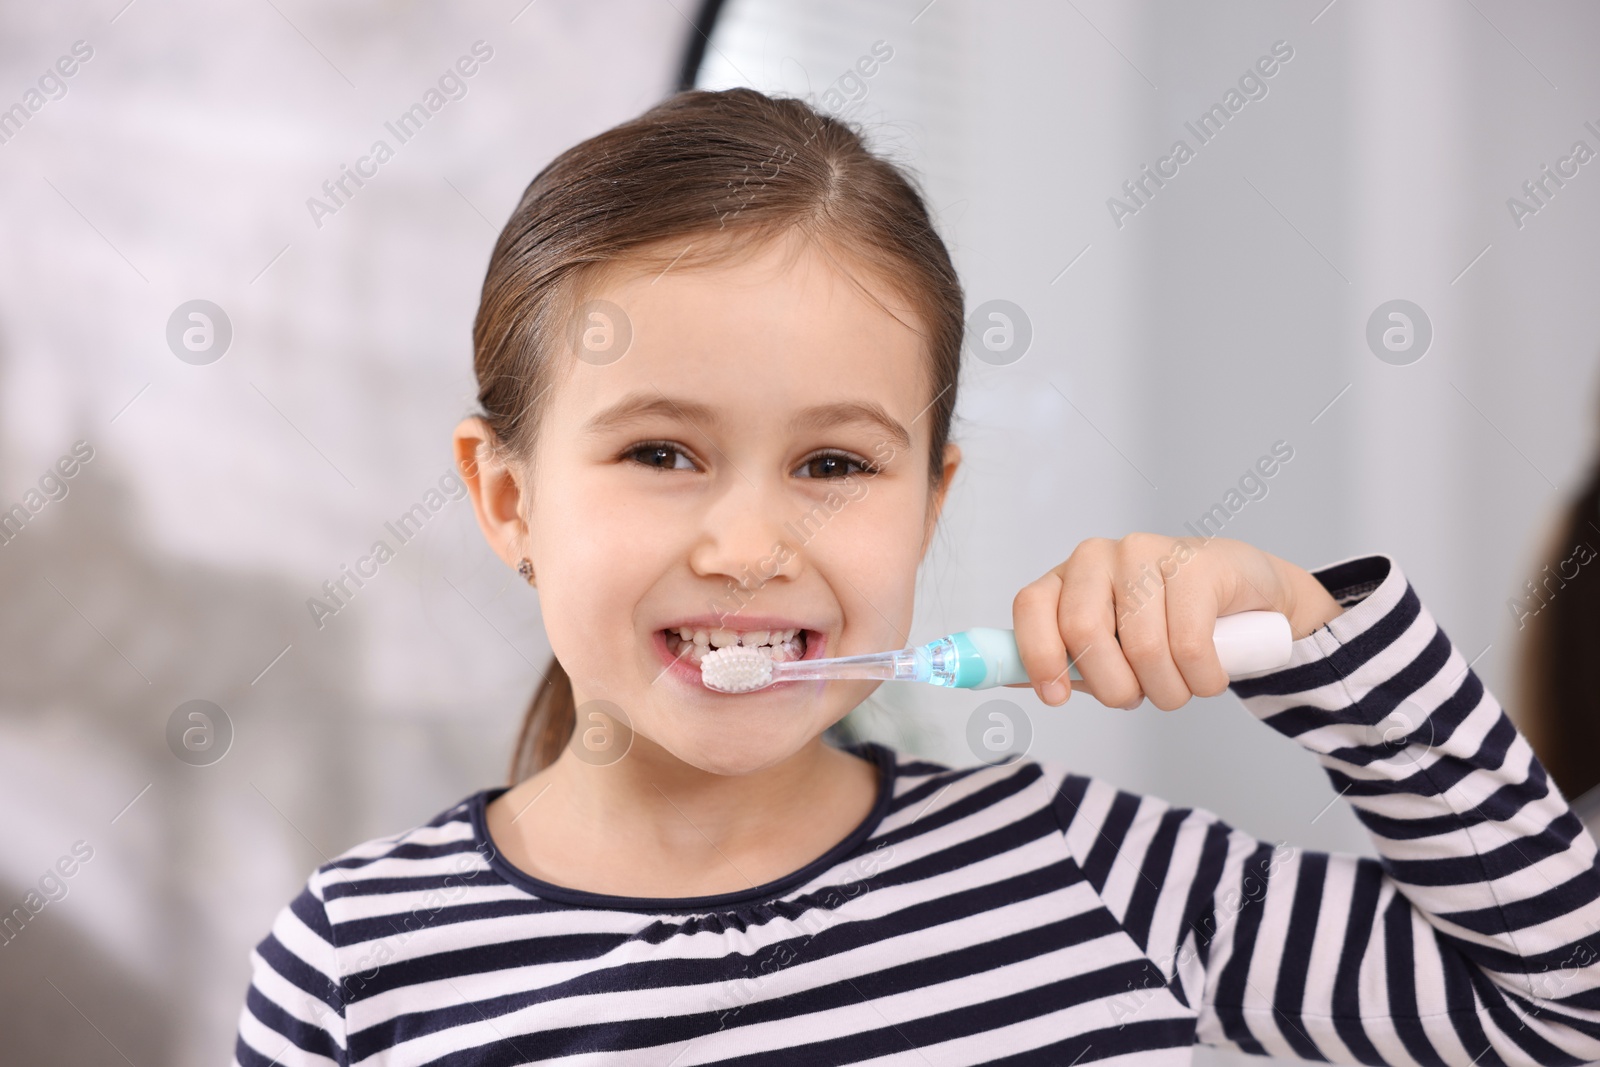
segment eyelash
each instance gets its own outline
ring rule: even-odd
[[[880,473],[882,469],[871,462],[863,460],[849,453],[833,449],[820,451],[808,457],[801,465],[806,466],[824,459],[839,459],[860,468],[860,473],[870,476]],[[661,450],[688,456],[681,447],[668,441],[644,441],[633,445],[623,452],[619,458],[631,458],[643,452]],[[676,469],[672,467],[661,467],[647,462],[639,465],[664,472]],[[814,480],[838,480],[849,475],[840,475],[832,478],[821,477]]]

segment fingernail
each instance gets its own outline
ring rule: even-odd
[[[1066,688],[1061,682],[1052,680],[1043,686],[1043,698],[1047,704],[1058,704],[1066,700],[1068,695]]]
[[[1129,703],[1122,706],[1122,710],[1134,710],[1142,705],[1144,699],[1142,696],[1135,699]]]

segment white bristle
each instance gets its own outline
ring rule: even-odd
[[[703,684],[709,688],[730,693],[746,692],[763,688],[772,681],[774,664],[770,655],[755,647],[736,645],[729,645],[707,653],[701,663]]]

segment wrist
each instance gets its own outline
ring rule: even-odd
[[[1343,613],[1343,609],[1322,583],[1311,573],[1291,563],[1274,557],[1273,561],[1280,573],[1286,596],[1286,605],[1281,609],[1288,618],[1293,639],[1298,640],[1309,635]]]

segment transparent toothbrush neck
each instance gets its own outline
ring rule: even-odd
[[[920,646],[892,651],[823,659],[786,661],[779,665],[774,673],[777,679],[809,680],[814,679],[837,680],[858,679],[925,682],[947,687],[954,686],[959,664],[959,655],[954,643],[948,637]]]
[[[931,642],[919,648],[905,650],[905,654],[917,662],[919,671],[915,679],[946,687],[954,687],[959,665],[959,654],[954,642],[948,636]]]
[[[954,684],[957,653],[953,643],[947,639],[942,639],[923,646],[904,648],[893,653],[891,662],[892,672],[886,676],[890,680],[924,682],[948,687]]]

